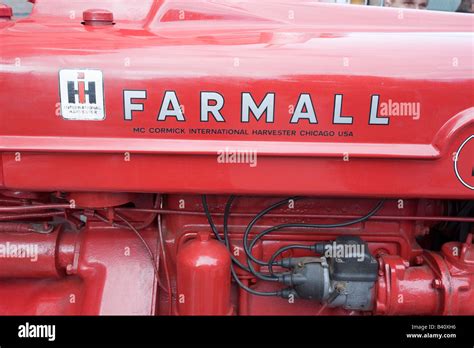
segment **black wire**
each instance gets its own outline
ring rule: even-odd
[[[227,201],[224,213],[223,230],[224,228],[224,241],[227,248],[230,254],[232,261],[242,269],[248,272],[250,272],[249,268],[248,268],[244,265],[235,257],[234,256],[232,252],[228,234],[228,221],[232,204],[235,198],[235,196],[231,195]],[[211,219],[212,221],[212,216]]]
[[[202,200],[205,213],[212,230],[214,234],[218,240],[224,243],[228,251],[233,262],[235,263],[241,268],[250,273],[250,270],[244,265],[234,256],[232,252],[231,247],[228,236],[228,229],[227,225],[228,221],[228,218],[230,214],[230,209],[234,199],[235,199],[235,196],[230,196],[226,204],[224,215],[224,239],[220,238],[220,236],[217,228],[210,213],[207,202],[207,196],[203,195]]]
[[[232,204],[236,196],[230,196],[226,204],[224,216],[224,239],[221,238],[210,213],[207,202],[207,198],[204,194],[202,197],[203,207],[210,226],[214,234],[218,240],[224,243],[230,254],[232,260],[231,269],[231,273],[234,279],[239,286],[246,291],[252,294],[260,296],[280,296],[282,291],[266,292],[262,292],[254,290],[248,287],[241,282],[235,270],[234,263],[245,270],[250,272],[260,279],[270,281],[278,281],[278,277],[273,274],[272,265],[277,256],[290,248],[284,247],[279,249],[280,252],[273,254],[271,259],[267,262],[259,260],[252,255],[251,250],[260,238],[271,232],[285,228],[336,228],[343,227],[365,221],[377,213],[383,206],[385,200],[379,201],[375,208],[366,215],[360,218],[340,223],[332,224],[307,224],[301,223],[281,224],[267,229],[259,233],[248,246],[248,236],[252,228],[258,220],[272,210],[286,204],[291,200],[299,200],[305,198],[296,196],[287,198],[274,204],[258,213],[248,225],[245,231],[243,239],[243,245],[247,258],[248,268],[243,265],[239,260],[235,258],[230,249],[230,243],[228,237],[228,220]],[[252,265],[252,261],[260,265],[268,266],[272,276],[267,276],[256,271]],[[309,246],[297,245],[291,245],[292,248],[309,249]]]
[[[295,201],[304,198],[295,196],[296,197],[289,197],[277,202],[263,210],[255,216],[253,220],[249,223],[245,231],[243,238],[243,244],[245,252],[247,256],[247,261],[248,267],[252,274],[258,278],[262,280],[277,282],[278,278],[272,275],[267,276],[257,271],[253,266],[252,261],[260,265],[267,265],[267,262],[262,261],[257,259],[252,255],[251,250],[248,245],[248,236],[254,224],[262,217],[269,212],[281,206],[287,204],[291,200]]]
[[[207,218],[212,231],[218,241],[223,242],[222,238],[221,238],[217,229],[214,223],[213,222],[212,217],[209,211],[207,200],[207,196],[206,195],[202,195],[201,198],[202,198],[202,202],[203,208]]]
[[[233,196],[230,197],[226,205],[226,211],[224,215],[224,236],[226,236],[224,240],[221,239],[218,232],[208,208],[207,201],[207,197],[203,194],[202,199],[203,205],[206,216],[213,232],[219,240],[224,243],[230,255],[232,261],[231,266],[231,273],[234,279],[239,286],[246,291],[254,295],[261,296],[281,296],[281,291],[265,292],[258,291],[250,288],[243,284],[236,273],[233,263],[237,264],[242,266],[242,268],[248,271],[233,255],[230,249],[230,244],[228,238],[228,229],[227,224],[230,213],[230,209],[233,201],[235,197]]]
[[[258,220],[269,212],[281,206],[287,204],[291,200],[295,201],[304,198],[302,197],[289,197],[291,198],[286,198],[278,202],[277,202],[263,210],[255,216],[253,220],[248,224],[243,237],[243,243],[244,249],[247,255],[251,260],[257,264],[262,265],[267,265],[267,263],[257,259],[253,256],[249,248],[248,243],[248,236],[253,226]]]
[[[233,265],[231,265],[231,272],[234,279],[241,288],[250,293],[254,295],[261,296],[280,296],[281,292],[280,291],[266,292],[262,292],[254,290],[248,287],[241,282],[239,278],[234,269]]]
[[[252,241],[248,247],[250,251],[258,241],[261,238],[267,234],[272,232],[278,230],[286,228],[314,228],[318,229],[335,228],[343,227],[351,225],[365,221],[369,219],[379,211],[384,205],[385,199],[381,199],[378,203],[369,213],[359,218],[352,220],[344,222],[332,224],[313,224],[295,223],[281,224],[267,229],[259,233]],[[247,240],[244,240],[244,244],[246,244]],[[250,259],[252,255],[248,255]],[[265,265],[269,265],[266,262]],[[261,262],[263,261],[257,260]]]
[[[275,275],[273,271],[273,267],[271,266],[275,265],[274,262],[277,257],[284,252],[291,249],[298,249],[311,250],[312,248],[311,246],[305,245],[298,245],[294,244],[296,245],[290,245],[282,247],[275,252],[271,257],[268,262],[268,267],[270,274]]]
[[[225,244],[228,248],[230,247],[230,243],[228,237],[228,219],[230,214],[230,210],[235,197],[234,195],[231,195],[227,201],[225,208],[224,215],[223,223],[224,233],[224,238]]]

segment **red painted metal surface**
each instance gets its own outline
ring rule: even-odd
[[[56,252],[59,234],[57,230],[52,233],[43,235],[34,231],[15,228],[10,225],[10,231],[1,231],[0,236],[1,244],[12,251],[8,254],[13,257],[4,257],[0,258],[0,278],[55,278],[60,277],[61,273],[65,273],[65,265],[58,261],[67,259],[67,256]],[[68,249],[63,247],[62,251]]]
[[[399,11],[391,9],[311,4],[295,1],[242,3],[233,7],[225,3],[203,1],[193,2],[104,2],[102,7],[113,12],[117,24],[109,28],[87,29],[81,23],[82,11],[98,6],[95,2],[37,1],[33,15],[2,31],[1,86],[2,123],[0,147],[3,151],[3,186],[28,190],[59,190],[167,192],[190,192],[284,194],[315,194],[343,196],[349,191],[364,196],[446,197],[472,198],[472,191],[461,183],[454,173],[453,154],[473,132],[472,84],[471,15],[405,11],[403,20],[398,19]],[[70,67],[102,70],[105,95],[105,120],[94,122],[63,120],[59,112],[58,71]],[[380,95],[380,102],[412,102],[421,105],[420,118],[392,116],[389,125],[369,125],[371,98]],[[241,95],[248,91],[258,103],[268,93],[275,93],[274,123],[252,120],[246,124],[240,121]],[[224,96],[223,122],[199,122],[200,90],[217,92]],[[223,165],[216,162],[216,153],[226,147],[257,150],[258,167]],[[319,124],[310,124],[307,119],[292,125],[290,110],[303,92],[312,96]],[[166,90],[175,91],[187,119],[183,123],[172,117],[156,120]],[[132,120],[124,120],[124,90],[147,90],[147,99],[135,101],[143,103],[145,111],[134,111]],[[333,124],[333,106],[336,93],[344,95],[342,115],[354,117],[352,125]],[[215,128],[245,130],[249,135],[205,134]],[[156,134],[162,128],[184,130],[185,134]],[[178,20],[176,8],[189,14],[189,20]],[[463,171],[473,165],[468,158],[462,161]],[[77,14],[74,19],[62,15],[66,9]],[[462,156],[474,158],[471,145]],[[124,153],[130,153],[131,161],[123,161]],[[288,11],[294,11],[294,20],[288,20]],[[280,136],[263,131],[284,131]],[[200,133],[190,135],[190,129],[201,129]],[[21,162],[14,155],[21,152]],[[97,174],[112,171],[110,176]],[[133,131],[143,128],[145,133]]]
[[[130,230],[91,227],[78,233],[64,232],[59,237],[56,233],[52,235],[34,234],[13,234],[1,233],[1,243],[8,242],[12,245],[22,245],[26,243],[39,246],[39,258],[0,258],[1,269],[0,276],[0,295],[9,301],[0,301],[0,315],[90,315],[107,314],[150,315],[155,314],[155,304],[157,293],[153,267],[141,243]],[[156,246],[156,232],[144,231],[143,235],[154,250]]]
[[[198,196],[175,195],[167,197],[162,206],[169,212],[164,215],[161,228],[152,225],[140,231],[153,252],[154,262],[158,265],[159,279],[142,243],[132,231],[98,220],[89,214],[86,226],[79,231],[59,230],[49,234],[42,234],[25,231],[0,232],[0,244],[38,244],[41,251],[35,263],[27,258],[0,258],[0,294],[12,300],[0,304],[0,314],[169,314],[170,297],[167,292],[168,281],[164,274],[164,268],[168,269],[172,296],[172,313],[183,315],[199,314],[204,315],[313,315],[317,314],[354,315],[362,313],[334,308],[322,308],[316,301],[300,300],[292,303],[280,298],[266,298],[250,295],[231,282],[229,271],[229,257],[223,245],[216,241],[207,239],[210,233]],[[281,246],[297,243],[306,244],[331,240],[340,235],[359,235],[367,242],[371,253],[379,258],[381,265],[376,291],[376,314],[473,314],[472,297],[473,272],[472,265],[472,237],[464,244],[454,242],[445,244],[441,253],[424,251],[416,240],[426,235],[435,222],[425,222],[421,216],[440,216],[444,210],[440,201],[407,201],[401,210],[396,201],[386,203],[378,217],[388,216],[392,219],[374,219],[352,227],[333,230],[279,231],[264,238],[264,242],[257,245],[254,254],[262,259],[267,259]],[[308,222],[331,221],[330,215],[359,215],[373,204],[373,200],[359,200],[310,199],[297,206],[298,216],[294,219]],[[239,198],[234,207],[229,228],[232,246],[240,248],[243,230],[251,218],[242,212],[252,214],[276,200],[275,198]],[[293,211],[287,208],[275,211],[275,216],[263,218],[251,236],[268,226],[286,221]],[[239,272],[241,280],[258,290],[270,290],[280,287],[274,284],[257,281],[251,274]],[[222,210],[225,197],[211,197],[209,204],[214,207],[213,212],[217,227],[222,231]],[[121,212],[137,225],[149,219],[149,213],[136,212],[137,208],[121,208]],[[165,253],[160,251],[158,232],[162,229]],[[420,214],[420,219],[416,224],[402,217]],[[284,257],[310,255],[306,252],[285,253]],[[22,296],[15,296],[18,292],[32,294],[27,300]],[[146,199],[135,199],[135,205],[141,206]],[[313,217],[324,211],[329,216],[324,218]],[[178,207],[183,200],[187,206],[184,211]],[[454,248],[458,248],[457,256],[452,255]],[[179,303],[180,295],[184,295],[184,302]],[[400,294],[404,300],[398,303]]]
[[[472,233],[465,243],[454,242],[446,243],[443,247],[441,255],[436,253],[426,253],[422,259],[423,264],[415,267],[409,267],[405,261],[399,257],[389,256],[381,258],[381,269],[377,292],[377,307],[375,312],[379,314],[400,315],[406,314],[429,315],[474,315],[474,294],[472,290],[472,285],[474,281],[474,264],[472,238]]]
[[[227,315],[232,313],[230,301],[230,270],[231,260],[228,252],[224,245],[213,239],[211,237],[209,232],[202,232],[197,234],[196,239],[189,241],[181,247],[177,254],[177,278],[178,314],[183,315]]]
[[[474,233],[472,217],[454,209],[462,200],[474,200],[474,112],[472,30],[473,19],[471,15],[322,4],[303,1],[154,1],[150,0],[54,1],[36,0],[31,17],[13,21],[3,16],[9,10],[0,6],[0,96],[0,297],[0,315],[39,314],[91,315],[104,314],[159,315],[360,315],[366,312],[327,307],[316,301],[253,296],[231,281],[229,252],[215,240],[206,240],[211,231],[199,195],[207,194],[217,230],[223,231],[223,214],[228,194],[237,194],[228,225],[232,252],[242,263],[246,262],[242,239],[246,226],[256,214],[278,200],[277,196],[304,195],[311,198],[271,212],[253,227],[251,238],[268,227],[287,222],[324,223],[353,219],[367,213],[380,198],[389,198],[377,215],[361,223],[333,229],[283,229],[268,235],[254,247],[253,255],[265,261],[282,246],[293,244],[310,245],[344,236],[360,236],[379,263],[379,273],[373,293],[374,315],[474,314],[474,281],[472,234],[464,241],[451,226],[468,226],[463,233]],[[95,120],[73,119],[64,104],[91,105],[92,91],[104,106]],[[256,164],[220,162],[219,153],[226,149],[256,152]],[[257,291],[275,291],[283,286],[259,280],[246,271],[236,270],[241,283]],[[266,111],[258,121],[252,111],[246,121],[244,100],[249,94],[257,105],[270,95],[274,112]],[[202,113],[203,92],[216,92],[222,97],[221,120],[210,112]],[[315,115],[292,122],[301,99],[310,100]],[[160,119],[161,110],[169,110],[164,100],[174,91],[181,113]],[[11,246],[38,246],[32,258],[12,254]],[[409,102],[419,113],[396,115],[393,106]],[[313,256],[306,251],[295,250],[282,256]],[[62,80],[61,74],[73,71],[75,81]],[[145,92],[127,100],[127,91]],[[61,84],[72,97],[65,102]],[[383,117],[384,106],[391,114]],[[126,104],[134,107],[128,114]]]

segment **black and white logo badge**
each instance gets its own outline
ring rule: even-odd
[[[105,120],[105,112],[103,86],[103,76],[101,70],[90,70],[86,69],[82,70],[64,69],[59,72],[61,110],[62,117],[69,120]]]

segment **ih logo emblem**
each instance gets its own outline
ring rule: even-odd
[[[59,71],[59,76],[61,108],[61,114],[64,119],[73,120],[105,120],[105,112],[103,86],[103,76],[101,70],[90,70],[86,69],[82,70],[65,69]]]

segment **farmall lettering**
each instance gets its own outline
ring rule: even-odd
[[[276,118],[275,109],[276,97],[275,93],[268,93],[259,101],[249,92],[242,92],[240,102],[240,122],[244,124],[249,122],[253,119],[267,123],[274,123]],[[199,121],[208,122],[211,118],[217,122],[227,122],[222,111],[224,104],[224,96],[216,91],[200,92],[200,100]],[[319,123],[315,105],[312,100],[311,95],[307,93],[301,93],[295,102],[294,111],[287,121],[291,124],[297,124],[304,122],[315,124]],[[180,122],[186,122],[186,117],[181,108],[177,93],[173,91],[165,91],[162,103],[156,113],[156,121],[164,121],[174,119]],[[123,90],[124,120],[131,121],[138,117],[138,112],[143,111],[148,94],[146,90]],[[355,117],[343,114],[344,94],[335,94],[333,102],[332,124],[352,125]],[[372,95],[368,100],[370,104],[369,125],[389,125],[390,119],[379,114],[380,95]]]

